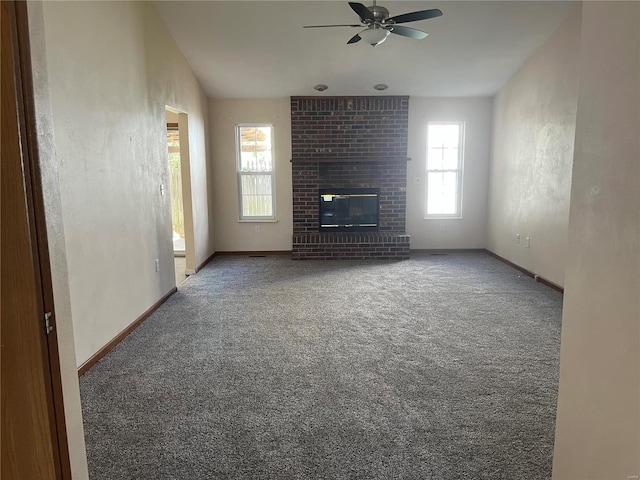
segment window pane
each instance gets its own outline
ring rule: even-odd
[[[459,152],[460,126],[457,124],[430,124],[428,128],[427,170],[450,170],[459,168]]]
[[[239,127],[240,145],[240,167],[242,172],[267,172],[272,170],[272,160],[271,127],[258,127],[249,126],[245,127]]]
[[[429,124],[427,132],[427,179],[426,184],[427,208],[426,215],[460,216],[460,182],[462,171],[461,145],[463,124],[459,123],[451,124]]]
[[[429,147],[441,146],[457,148],[459,144],[459,124],[453,124],[449,125],[445,124],[433,124],[428,126],[428,143]]]
[[[445,148],[443,154],[443,169],[448,170],[455,170],[459,168],[459,163],[458,165],[459,158],[459,154],[457,144],[455,148]]]
[[[427,170],[443,170],[443,151],[442,147],[432,147],[428,149],[427,166]]]
[[[271,175],[258,175],[250,174],[248,175],[241,175],[242,215],[244,217],[256,216],[263,217],[273,217],[272,192]]]
[[[453,215],[457,214],[457,176],[457,172],[428,172],[427,177],[427,214],[432,215]]]
[[[428,150],[427,165],[427,170],[454,170],[459,168],[459,162],[458,149],[456,145],[456,148],[444,147],[431,148]]]
[[[272,170],[272,157],[270,151],[266,151],[262,152],[241,152],[241,168],[242,172],[268,172]]]

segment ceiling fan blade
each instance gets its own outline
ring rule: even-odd
[[[347,44],[351,44],[356,43],[361,40],[361,36],[360,38],[359,34],[357,34],[351,38],[347,43]]]
[[[303,26],[303,28],[319,28],[338,27],[357,27],[361,28],[364,26],[361,24],[345,24],[341,25],[315,25]]]
[[[372,22],[375,22],[375,17],[367,7],[360,3],[354,2],[349,2],[350,7],[358,14],[362,21],[368,20]]]
[[[413,28],[401,26],[392,25],[383,27],[388,30],[392,33],[411,38],[416,39],[425,39],[428,35],[427,33]]]
[[[432,9],[426,10],[413,12],[400,15],[388,18],[385,22],[398,24],[399,23],[404,23],[418,21],[438,17],[443,15],[442,11],[438,9]]]

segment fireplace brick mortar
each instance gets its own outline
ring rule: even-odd
[[[293,208],[293,258],[409,258],[409,237],[406,233],[406,176],[408,117],[408,97],[291,97]],[[379,232],[318,233],[319,188],[364,188],[379,188]]]

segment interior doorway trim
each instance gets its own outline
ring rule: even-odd
[[[166,105],[165,110],[177,116],[177,125],[179,134],[180,154],[180,165],[182,184],[183,206],[183,211],[185,227],[185,247],[186,275],[196,274],[195,240],[193,210],[190,156],[189,145],[189,120],[188,113],[172,106]]]

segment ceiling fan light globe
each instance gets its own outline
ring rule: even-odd
[[[381,43],[386,39],[390,32],[385,29],[381,28],[372,28],[362,31],[359,35],[362,40],[371,45],[375,46]]]

